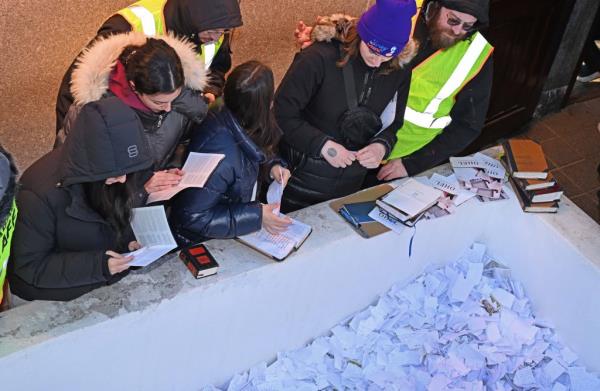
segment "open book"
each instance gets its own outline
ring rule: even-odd
[[[151,206],[153,207],[134,208],[131,226],[137,241],[143,246],[141,249],[123,255],[133,255],[134,257],[129,266],[147,266],[178,246],[172,235],[163,206]]]
[[[375,202],[378,206],[386,210],[402,221],[406,221],[416,216],[436,203],[443,194],[441,191],[425,184],[421,183],[413,178],[408,178],[395,189]]]
[[[250,234],[237,237],[240,242],[278,261],[283,261],[293,251],[297,249],[301,246],[313,230],[310,226],[292,218],[292,223],[285,232],[275,235],[271,234],[264,229]]]
[[[168,189],[151,193],[148,198],[147,203],[151,203],[170,199],[176,194],[185,189],[191,187],[203,187],[208,179],[219,163],[226,155],[220,154],[215,154],[191,152],[188,157],[182,169],[185,173],[179,184]]]

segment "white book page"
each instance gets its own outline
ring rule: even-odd
[[[158,246],[144,247],[140,249],[123,255],[126,256],[132,255],[134,256],[133,260],[128,264],[131,266],[138,266],[143,267],[148,265],[152,263],[173,249],[173,246],[164,246],[160,245]]]
[[[238,237],[242,240],[242,241],[278,259],[283,259],[294,249],[295,245],[294,241],[286,236],[281,234],[275,235],[268,233],[266,230],[262,229],[261,230],[251,234]]]
[[[174,249],[177,245],[171,233],[163,206],[154,206],[152,207],[134,208],[131,224],[133,230],[137,241],[143,246],[171,245]]]
[[[210,176],[219,163],[226,155],[220,154],[200,153],[191,152],[188,157],[182,169],[185,173],[180,183],[181,186],[188,187],[203,187]]]
[[[173,237],[168,224],[163,206],[152,206],[154,207],[133,208],[131,226],[137,240],[143,248],[125,255],[133,255],[134,259],[130,262],[130,266],[146,266],[158,259],[171,250],[178,247]]]
[[[165,190],[154,192],[149,195],[147,200],[147,204],[170,199],[179,192],[190,187],[196,187],[200,188],[204,186],[206,182],[218,164],[226,156],[222,154],[212,154],[191,152],[188,157],[182,169],[184,173],[183,177],[178,185]]]
[[[292,223],[282,234],[293,240],[296,246],[302,243],[304,240],[310,233],[312,229],[310,226],[295,219],[291,219]]]
[[[432,186],[447,193],[457,196],[453,199],[453,203],[458,206],[470,199],[476,196],[476,194],[465,189],[461,187],[455,175],[453,174],[447,177],[434,173],[430,179],[429,179]]]
[[[407,227],[397,221],[386,218],[386,214],[381,212],[379,207],[375,207],[368,215],[370,217],[374,220],[380,223],[386,227],[399,234]]]
[[[292,223],[285,231],[279,234],[275,235],[269,233],[264,229],[248,235],[240,236],[239,239],[266,253],[271,255],[279,259],[285,258],[291,251],[302,243],[311,232],[311,227],[295,219],[291,219]]]
[[[412,178],[409,178],[395,189],[383,198],[384,201],[402,211],[412,217],[433,204],[442,195],[441,191],[430,186],[423,184]]]

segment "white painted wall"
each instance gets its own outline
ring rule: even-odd
[[[600,250],[590,257],[590,249],[600,249],[600,243],[586,243],[587,256],[572,244],[578,240],[570,236],[576,228],[569,229],[568,219],[581,218],[581,211],[566,202],[556,223],[550,224],[548,218],[523,214],[514,200],[484,205],[473,201],[458,209],[457,215],[418,224],[412,258],[408,259],[407,246],[411,232],[407,231],[400,235],[389,233],[367,240],[361,238],[343,225],[327,206],[316,206],[304,213],[311,222],[323,220],[300,251],[283,263],[267,263],[213,283],[201,285],[140,311],[131,312],[55,337],[0,358],[0,377],[3,389],[36,390],[61,389],[110,390],[197,390],[202,384],[226,382],[232,375],[264,360],[273,360],[277,351],[296,348],[324,333],[342,319],[368,305],[397,281],[410,281],[427,267],[455,260],[474,240],[485,243],[498,260],[511,267],[516,278],[522,281],[538,314],[554,322],[560,335],[582,358],[589,369],[600,371],[600,268]],[[225,269],[246,261],[247,250],[240,251],[239,245],[233,244],[216,254]],[[600,232],[600,228],[590,220],[578,220],[577,226],[588,224],[587,233]]]

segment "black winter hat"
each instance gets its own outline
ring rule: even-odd
[[[128,174],[150,168],[153,162],[141,122],[135,112],[116,97],[110,97],[86,104],[81,110],[77,117],[74,125],[65,142],[62,152],[62,163],[61,172],[62,186],[68,186],[77,183],[93,182]]]
[[[489,0],[438,0],[439,4],[449,9],[469,14],[477,18],[477,25],[479,28],[487,26],[489,22]]]

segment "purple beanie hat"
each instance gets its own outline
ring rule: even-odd
[[[411,31],[411,18],[416,12],[416,7],[415,0],[377,0],[375,5],[362,14],[358,23],[357,28],[358,34],[363,42],[374,52],[380,55],[388,57],[394,57],[400,53],[409,39]]]

